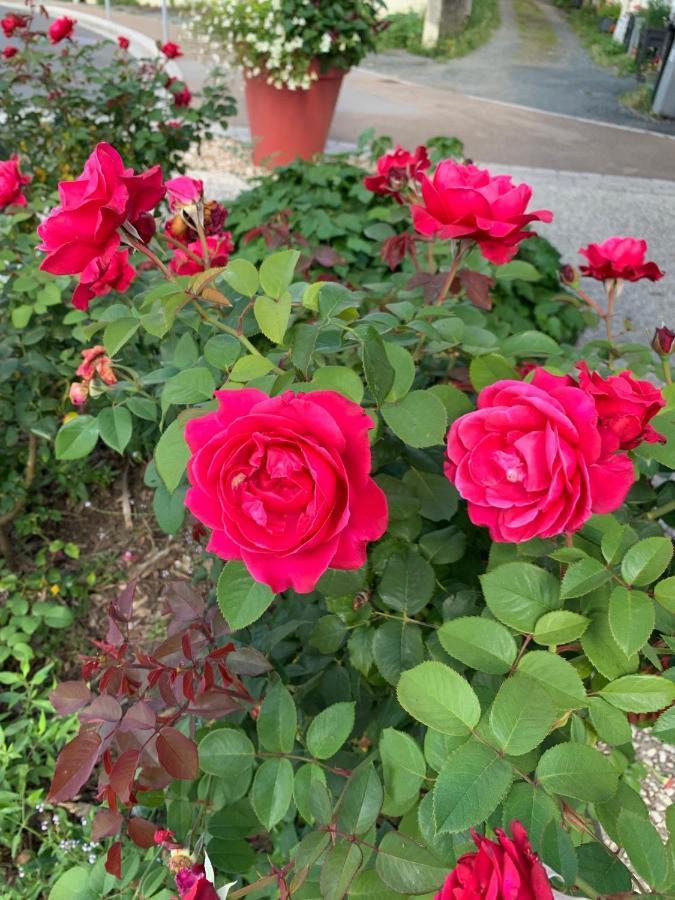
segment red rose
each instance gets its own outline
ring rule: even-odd
[[[9,59],[13,57],[18,53],[18,49],[14,46],[6,46],[2,51],[2,55],[4,59]]]
[[[510,827],[513,838],[509,838],[502,829],[495,829],[498,843],[478,834],[472,829],[471,833],[478,852],[464,854],[450,873],[435,900],[553,900],[553,895],[545,869],[530,844],[526,831],[518,821],[512,821]]]
[[[0,20],[0,27],[2,27],[5,37],[10,38],[17,29],[25,28],[29,21],[29,17],[18,15],[14,13],[10,13]]]
[[[105,384],[111,385],[116,383],[117,379],[112,368],[112,364],[105,347],[101,345],[81,351],[83,362],[76,371],[76,375],[82,378],[87,382],[92,380],[97,374]]]
[[[155,207],[165,193],[160,166],[156,166],[141,174],[135,174],[132,169],[126,169],[118,152],[107,143],[99,143],[85,164],[82,174],[77,180],[59,183],[59,196],[62,204],[55,208],[37,229],[42,241],[39,249],[48,253],[40,268],[55,274],[79,274],[85,286],[97,281],[108,268],[120,244],[119,230],[127,221],[133,226],[145,212]]]
[[[578,252],[587,259],[589,265],[582,265],[580,269],[583,275],[599,280],[622,280],[634,282],[646,278],[652,281],[660,280],[664,275],[655,262],[644,260],[648,249],[646,241],[630,237],[612,237],[601,243],[592,243]]]
[[[218,895],[212,883],[206,878],[204,866],[195,863],[190,867],[182,868],[176,875],[176,882],[181,900],[218,900]]]
[[[84,272],[72,296],[72,303],[77,309],[86,310],[94,296],[102,296],[114,291],[124,294],[136,276],[136,271],[128,262],[129,253],[127,249],[114,253],[107,265],[98,259],[86,269],[86,278]]]
[[[121,49],[127,51],[130,45],[130,40],[126,37],[122,36],[118,36],[117,41],[118,44]]]
[[[414,226],[420,234],[435,235],[443,239],[461,239],[477,242],[483,256],[495,264],[502,264],[511,260],[517,251],[519,242],[533,235],[524,226],[534,221],[551,222],[552,212],[545,210],[527,212],[533,189],[527,184],[514,185],[509,175],[492,176],[489,171],[480,169],[473,165],[462,165],[449,160],[440,163],[431,179],[424,175],[420,176],[422,185],[423,204],[411,206]]]
[[[203,181],[186,176],[179,176],[166,182],[165,186],[167,190],[169,204],[172,211],[185,206],[191,206],[203,199],[204,187]]]
[[[192,97],[191,93],[187,87],[185,87],[181,90],[173,93],[174,105],[178,108],[189,107],[191,102]]]
[[[206,241],[209,252],[211,267],[226,266],[230,255],[235,248],[230,231],[217,235],[207,236]],[[169,264],[170,270],[178,275],[192,275],[205,270],[204,264],[200,265],[181,249],[175,249],[173,257]],[[185,245],[189,251],[203,260],[203,249],[200,239]]]
[[[594,372],[590,372],[585,361],[576,364],[579,371],[579,387],[593,398],[599,419],[598,426],[602,440],[603,454],[633,449],[643,442],[655,443],[667,440],[648,423],[666,404],[660,389],[649,382],[634,379],[629,371],[605,378]]]
[[[270,398],[257,389],[216,391],[220,409],[189,421],[184,434],[192,455],[187,467],[190,487],[185,502],[196,518],[213,530],[207,549],[225,559],[242,559],[255,580],[269,585],[275,593],[291,588],[302,594],[312,591],[327,568],[358,569],[366,560],[366,543],[379,539],[387,528],[387,500],[370,475],[371,455],[368,434],[374,423],[360,406],[334,391],[320,391],[297,395],[289,392]]]
[[[413,186],[413,182],[421,180],[422,172],[431,166],[426,147],[418,146],[413,154],[397,145],[394,151],[384,155],[379,158],[376,165],[377,175],[364,177],[364,186],[369,190],[375,193],[393,196],[398,203],[404,203],[402,193]]]
[[[8,160],[0,160],[0,210],[10,206],[25,206],[27,202],[25,197],[22,192],[22,187],[32,181],[31,176],[22,174],[20,170],[20,160],[18,156],[13,156]]]
[[[478,409],[462,416],[452,424],[448,437],[445,473],[468,503],[469,517],[474,524],[488,527],[493,541],[518,543],[537,537],[549,537],[578,531],[593,513],[609,513],[620,506],[634,481],[633,465],[626,455],[605,456],[593,397],[581,389],[538,369],[532,383],[502,380],[483,389],[478,396]]]
[[[167,42],[160,47],[162,53],[169,59],[174,59],[183,56],[183,54],[180,46],[173,42]]]
[[[660,328],[656,328],[652,342],[652,347],[659,355],[663,356],[670,355],[673,349],[673,344],[675,341],[675,332],[665,326],[661,326]]]
[[[77,21],[67,16],[64,16],[54,21],[49,27],[48,30],[49,41],[53,44],[59,43],[62,40],[70,37]]]

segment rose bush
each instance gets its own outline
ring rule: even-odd
[[[61,460],[85,458],[100,440],[122,453],[141,435],[155,447],[145,473],[161,528],[177,534],[191,510],[195,536],[206,545],[195,590],[182,583],[166,589],[167,632],[149,647],[134,638],[133,584],[110,606],[106,636],[83,662],[82,677],[56,687],[52,700],[59,713],[79,716],[80,732],[59,753],[50,796],[56,804],[96,791],[96,839],[109,841],[105,869],[122,893],[172,891],[207,892],[229,889],[229,898],[455,897],[540,898],[556,890],[591,898],[673,890],[672,837],[665,844],[639,794],[630,719],[639,716],[661,740],[672,741],[673,544],[666,531],[675,510],[675,423],[669,361],[662,334],[657,351],[612,337],[573,349],[532,328],[516,332],[476,301],[467,263],[482,256],[478,243],[505,260],[526,237],[530,189],[470,166],[440,161],[442,176],[422,174],[443,198],[433,212],[462,232],[425,238],[424,266],[407,290],[375,293],[304,274],[296,248],[268,252],[258,266],[240,255],[213,266],[208,229],[222,230],[225,214],[194,185],[173,185],[172,211],[157,209],[158,225],[134,236],[121,211],[151,211],[145,200],[135,206],[136,188],[161,193],[159,179],[133,175],[117,163],[92,197],[93,210],[114,208],[115,234],[83,230],[85,246],[68,248],[69,259],[96,258],[121,240],[145,283],[123,295],[94,297],[74,321],[86,352],[79,375],[88,387],[86,404],[59,429],[54,445]],[[103,872],[72,869],[55,891],[81,880],[95,890]],[[419,206],[414,176],[398,210],[412,222]],[[59,208],[40,227],[60,253]],[[197,267],[188,275],[171,270],[180,252]],[[592,303],[571,279],[568,293],[577,304]],[[626,850],[626,865],[609,842]]]

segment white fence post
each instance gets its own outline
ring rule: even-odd
[[[105,14],[107,19],[109,20],[112,18],[111,13],[111,4],[110,0],[105,0],[104,4],[105,8]]]
[[[169,40],[169,32],[168,11],[167,0],[161,0],[162,31],[162,40],[164,44]]]

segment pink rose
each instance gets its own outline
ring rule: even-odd
[[[610,512],[620,507],[634,480],[633,465],[626,455],[605,456],[593,398],[580,388],[542,372],[541,381],[538,371],[533,382],[500,381],[483,389],[478,396],[478,409],[459,418],[452,424],[448,437],[445,473],[468,503],[469,516],[474,524],[488,527],[493,541],[519,543],[535,537],[548,537],[577,531],[592,514]]]
[[[180,90],[173,93],[173,98],[175,107],[180,108],[189,107],[192,99],[192,95],[188,88],[185,87]]]
[[[14,46],[6,46],[2,51],[2,56],[6,59],[10,59],[14,57],[18,52],[18,48]]]
[[[0,210],[10,206],[25,206],[27,202],[25,197],[22,192],[23,186],[30,183],[32,179],[31,176],[22,174],[20,170],[20,160],[18,156],[13,156],[8,160],[0,160]]]
[[[127,221],[133,227],[143,214],[155,207],[165,193],[160,166],[156,166],[141,174],[135,174],[132,169],[126,169],[118,152],[107,143],[99,143],[85,164],[82,175],[74,181],[61,182],[58,187],[61,205],[53,209],[47,218],[37,229],[42,241],[39,249],[48,253],[40,268],[55,274],[80,274],[83,285],[91,285],[107,270],[121,242],[119,230]]]
[[[576,364],[579,371],[579,387],[593,398],[599,420],[598,425],[602,441],[603,454],[633,449],[643,442],[662,443],[667,440],[648,423],[666,404],[660,389],[647,381],[633,379],[630,371],[622,371],[619,375],[603,378],[598,373],[590,372],[585,361]]]
[[[112,368],[112,362],[108,355],[105,347],[100,344],[94,347],[80,351],[84,362],[76,369],[76,374],[88,382],[98,375],[104,383],[111,385],[116,383],[117,379]]]
[[[76,406],[80,406],[85,404],[89,395],[89,382],[75,382],[71,383],[69,391],[69,397],[72,404]]]
[[[509,838],[502,829],[495,829],[498,843],[478,834],[472,828],[471,833],[478,852],[464,854],[450,873],[435,900],[553,900],[553,895],[545,869],[530,844],[526,831],[518,821],[512,821],[510,827],[513,838]]]
[[[76,24],[76,20],[66,16],[57,19],[49,26],[48,31],[49,40],[53,44],[59,43],[62,40],[70,37]]]
[[[655,262],[645,260],[647,249],[646,241],[630,237],[618,237],[614,236],[601,243],[592,243],[578,251],[589,263],[580,267],[582,274],[597,280],[624,280],[634,282],[644,278],[654,281],[661,279],[664,275]]]
[[[202,180],[192,178],[188,176],[179,176],[168,181],[164,184],[167,190],[170,207],[172,211],[185,206],[190,206],[195,204],[203,199],[204,187]]]
[[[182,50],[180,45],[170,41],[163,44],[160,48],[161,52],[169,59],[174,59],[183,56]]]
[[[98,260],[94,261],[86,270],[86,279],[83,273],[72,297],[72,303],[77,309],[87,310],[93,297],[106,295],[112,291],[124,293],[128,288],[136,276],[136,270],[128,263],[129,253],[127,249],[114,253],[107,265]]]
[[[376,166],[376,175],[364,177],[364,186],[374,193],[393,196],[398,203],[403,204],[402,193],[414,186],[414,182],[421,180],[422,172],[431,166],[426,147],[418,146],[413,154],[396,145],[395,150],[378,158]]]
[[[17,29],[22,29],[26,27],[29,20],[28,16],[19,15],[15,13],[9,13],[0,20],[0,27],[2,27],[5,37],[10,38]]]
[[[521,241],[533,235],[524,226],[534,221],[551,222],[553,215],[547,210],[527,212],[533,189],[527,184],[514,185],[509,175],[492,176],[489,171],[480,169],[473,165],[464,165],[447,160],[440,163],[432,177],[421,176],[423,205],[412,205],[413,224],[419,233],[430,236],[435,235],[443,239],[457,239],[477,242],[483,256],[495,264],[504,264],[513,258]]]
[[[207,236],[206,241],[210,258],[210,267],[226,266],[230,255],[235,249],[230,231],[217,235]],[[169,265],[170,270],[178,275],[192,275],[205,270],[204,263],[199,264],[181,249],[176,249]],[[203,260],[203,248],[200,240],[196,240],[186,245],[188,251]]]
[[[206,878],[204,866],[195,862],[191,867],[186,867],[179,870],[176,875],[176,882],[181,900],[218,900],[218,895],[212,883]]]
[[[256,388],[216,392],[220,409],[189,421],[184,434],[192,455],[187,467],[190,487],[185,502],[196,518],[213,530],[207,549],[225,559],[242,559],[255,580],[269,585],[275,593],[291,588],[302,594],[312,591],[327,568],[356,569],[366,562],[366,543],[381,538],[388,521],[386,497],[370,476],[371,456],[368,433],[374,424],[361,407],[333,390],[296,395],[288,391],[271,399]]]
[[[130,40],[126,37],[122,36],[118,36],[117,41],[118,45],[121,49],[125,51],[129,48],[130,44]]]

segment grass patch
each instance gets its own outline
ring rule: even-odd
[[[498,0],[474,0],[470,17],[462,34],[442,40],[435,48],[422,47],[423,16],[415,12],[393,14],[389,16],[390,26],[378,36],[378,50],[397,49],[404,49],[414,54],[442,59],[458,58],[467,55],[487,42],[500,23]]]
[[[636,74],[636,64],[634,59],[626,54],[622,44],[615,42],[610,34],[598,30],[598,12],[590,9],[568,9],[561,4],[568,14],[568,22],[576,33],[596,64],[610,68],[620,75]]]
[[[523,40],[521,51],[527,58],[536,57],[552,48],[558,41],[555,29],[536,0],[514,0],[513,4],[515,13],[517,27]]]

